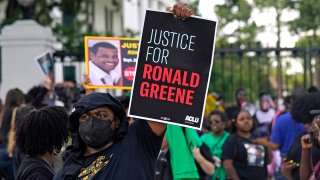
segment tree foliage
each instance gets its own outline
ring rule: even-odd
[[[268,79],[272,74],[269,59],[266,54],[261,54],[258,56],[249,56],[243,52],[221,53],[224,51],[219,51],[221,52],[215,53],[215,58],[209,86],[209,91],[214,91],[222,94],[222,95],[227,102],[231,102],[235,103],[234,95],[237,89],[242,88],[248,93],[248,98],[252,101],[258,100],[259,94],[263,92],[273,94],[273,90]]]
[[[221,5],[217,5],[215,8],[215,13],[217,14],[219,22],[219,37],[217,38],[222,38],[230,43],[230,39],[234,39],[232,43],[244,47],[248,47],[256,43],[255,39],[257,34],[261,29],[263,27],[258,27],[254,21],[250,21],[251,14],[253,7],[249,4],[247,0],[225,0],[225,3]],[[238,27],[230,34],[223,33],[223,29],[225,29],[229,24],[234,24]]]
[[[310,46],[310,42],[314,42],[311,44],[319,46],[320,44],[320,35],[317,35],[315,39],[314,36],[308,35],[310,36],[305,36],[299,39],[296,43],[296,47],[305,47]]]
[[[302,0],[298,1],[295,1],[297,2],[291,4],[291,8],[297,10],[299,13],[299,17],[289,22],[289,26],[291,31],[295,34],[300,36],[301,38],[297,43],[295,44],[300,47],[305,47],[306,49],[309,53],[310,54],[312,45],[313,46],[320,46],[319,37],[317,33],[319,31],[320,25],[320,16],[319,12],[320,6],[320,1],[318,0]],[[320,84],[320,65],[318,60],[316,60],[314,68],[315,68],[315,79],[316,79],[315,83],[316,83],[319,88]],[[307,61],[311,61],[312,58],[309,54],[307,57]],[[308,63],[308,68],[311,68],[311,63]],[[301,37],[301,33],[306,35]],[[312,71],[309,72],[309,73],[311,77]],[[312,35],[310,37],[310,33],[311,31]],[[316,59],[318,59],[318,58],[316,55]],[[312,85],[314,82],[311,82]],[[309,80],[313,81],[313,79]]]
[[[56,3],[50,3],[49,4],[47,0],[36,0],[36,3],[31,7],[32,9],[32,15],[33,13],[32,19],[35,19],[38,23],[47,26],[48,24],[49,26],[52,21],[52,19],[49,14],[52,9]],[[22,11],[19,6],[17,0],[0,0],[0,2],[2,2],[6,1],[6,5],[7,5],[6,9],[5,18],[1,24],[3,26],[10,24],[19,19],[22,17]]]
[[[312,31],[313,36],[311,40],[315,42],[311,44],[314,45],[316,44],[319,45],[319,43],[317,43],[317,31],[319,30],[320,26],[320,12],[319,14],[320,6],[320,1],[318,0],[302,0],[296,2],[291,5],[291,8],[296,9],[299,13],[299,17],[289,22],[289,26],[291,31],[294,33],[299,35],[300,33],[305,32]]]
[[[270,8],[271,8],[275,9],[276,15],[276,20],[277,38],[277,47],[280,47],[281,37],[280,38],[281,30],[281,29],[285,23],[281,21],[281,18],[283,11],[289,7],[292,1],[290,0],[253,0],[255,6],[261,9]]]
[[[49,26],[51,27],[59,42],[63,43],[63,50],[77,54],[80,58],[83,54],[83,37],[86,35],[98,35],[98,33],[93,30],[86,21],[86,19],[79,20],[81,19],[76,18],[81,14],[87,15],[86,6],[88,1],[84,0],[66,0],[58,1],[36,0],[32,8],[33,12],[32,19],[36,20],[40,24],[44,26]],[[6,17],[1,23],[1,27],[10,24],[14,22],[22,17],[22,12],[16,0],[0,0],[0,1],[7,1],[6,13]],[[50,14],[54,8],[58,8],[62,13],[62,22],[54,22],[53,18]]]

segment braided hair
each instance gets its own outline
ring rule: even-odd
[[[64,144],[67,141],[68,133],[67,127],[68,115],[66,111],[63,107],[52,106],[50,107],[44,107],[36,111],[31,112],[21,124],[17,128],[16,137],[16,144],[20,151],[31,156],[37,156],[45,154],[46,152],[53,153],[53,149],[60,149]]]

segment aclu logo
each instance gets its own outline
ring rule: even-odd
[[[170,120],[170,118],[168,117],[160,117],[160,119],[165,120]]]
[[[194,123],[198,123],[199,122],[199,118],[197,117],[187,115],[185,119],[185,121],[193,122]]]

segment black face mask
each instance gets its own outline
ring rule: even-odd
[[[85,142],[87,146],[98,149],[104,146],[113,140],[114,133],[111,127],[113,121],[109,120],[104,120],[98,119],[94,117],[91,117],[90,119],[82,123],[80,123],[79,128],[79,132],[81,139]]]

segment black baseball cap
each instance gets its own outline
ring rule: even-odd
[[[310,114],[315,115],[316,115],[320,114],[320,109],[316,110],[312,110],[311,109]]]

